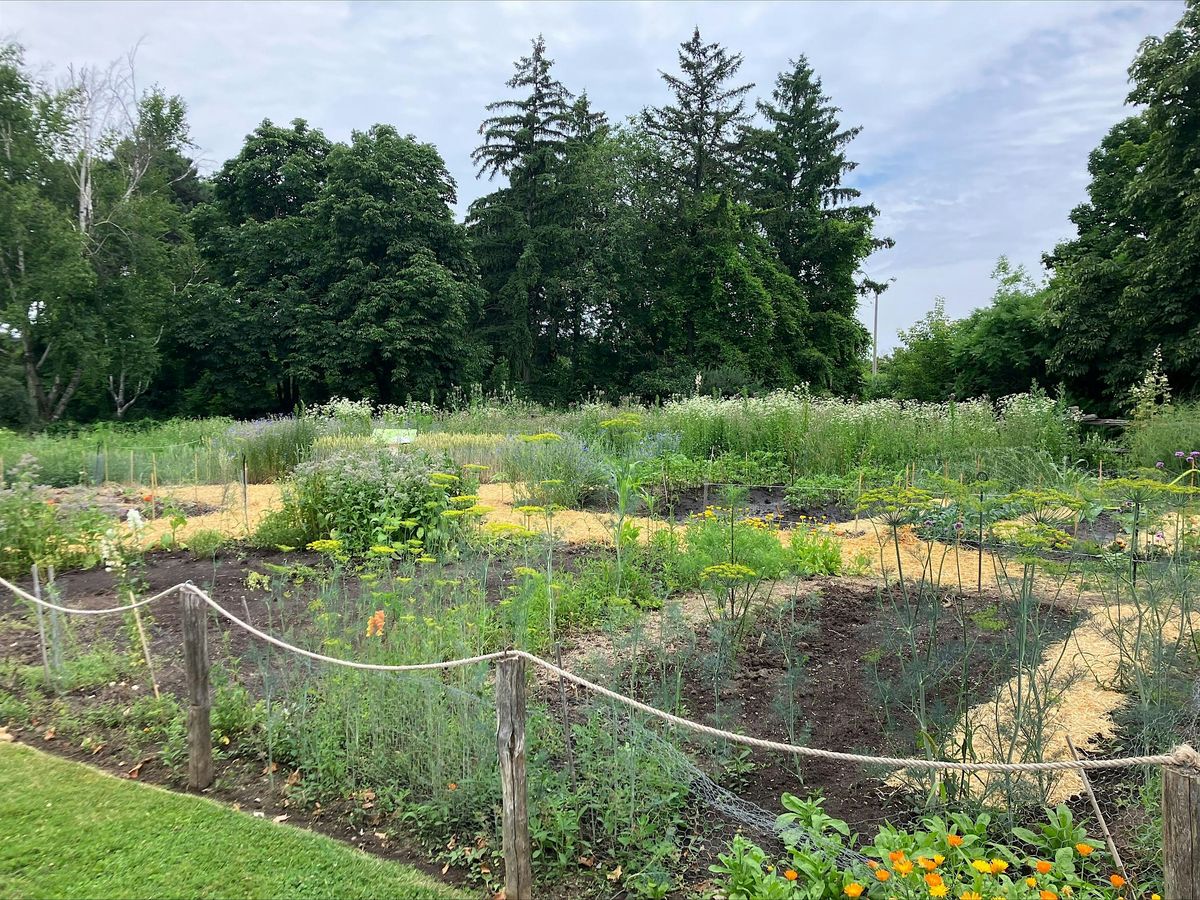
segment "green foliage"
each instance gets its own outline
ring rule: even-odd
[[[220,531],[213,529],[198,529],[189,535],[186,542],[186,547],[191,554],[198,558],[213,558],[218,551],[229,543],[228,537]]]
[[[1200,354],[1194,335],[1199,321],[1193,286],[1200,261],[1200,237],[1195,173],[1200,162],[1195,133],[1200,111],[1195,85],[1197,35],[1200,31],[1200,6],[1188,3],[1177,26],[1165,36],[1146,39],[1129,69],[1132,85],[1128,100],[1142,108],[1113,127],[1090,156],[1088,200],[1070,213],[1077,236],[1058,245],[1045,259],[1053,271],[1048,318],[1053,328],[1054,350],[1050,360],[1052,375],[1065,379],[1073,394],[1112,409],[1119,409],[1160,348],[1166,374],[1173,388],[1184,394],[1197,390]]]
[[[7,577],[28,575],[31,565],[54,566],[60,571],[76,566],[94,565],[98,558],[98,540],[112,522],[97,509],[65,509],[52,491],[38,484],[38,468],[31,458],[24,457],[7,474],[8,486],[0,488],[0,573]]]
[[[542,506],[574,507],[600,488],[604,480],[602,462],[575,436],[544,432],[509,439],[499,447],[500,473],[513,484],[515,496],[519,502]]]
[[[333,537],[349,553],[364,553],[376,545],[399,545],[402,553],[444,552],[453,546],[464,526],[477,513],[468,511],[471,505],[452,501],[464,488],[458,475],[439,471],[433,459],[421,453],[397,453],[382,447],[363,453],[344,452],[298,466],[285,494],[283,514],[264,523],[267,533],[260,531],[259,540],[287,534],[287,526],[293,526],[306,542]]]
[[[1007,835],[994,834],[989,816],[950,815],[949,819],[927,818],[911,831],[883,825],[872,843],[860,849],[870,862],[845,866],[844,853],[854,845],[847,824],[824,813],[820,798],[806,801],[785,793],[782,804],[789,812],[779,817],[786,854],[776,860],[741,835],[736,837],[709,870],[722,877],[722,886],[732,900],[775,898],[779,900],[843,900],[847,897],[875,900],[917,892],[920,896],[1037,898],[1042,891],[1089,900],[1110,900],[1125,895],[1109,883],[1112,862],[1096,840],[1090,839],[1065,806],[1045,810],[1046,820],[1032,829],[1016,827]]]

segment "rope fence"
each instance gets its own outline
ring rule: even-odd
[[[497,662],[498,747],[501,757],[506,874],[513,899],[530,896],[530,856],[524,770],[524,665],[525,661],[589,692],[676,727],[713,738],[773,752],[899,770],[1006,773],[1106,770],[1143,766],[1164,767],[1164,869],[1171,874],[1173,853],[1200,860],[1200,752],[1185,743],[1161,754],[1106,758],[1082,758],[1020,763],[955,761],[907,757],[884,757],[789,744],[735,733],[680,717],[607,688],[524,650],[511,649],[445,661],[400,665],[369,664],[304,649],[258,629],[221,606],[209,594],[189,581],[180,583],[134,603],[100,609],[66,607],[41,598],[0,577],[0,586],[34,606],[70,615],[96,616],[131,612],[176,593],[184,599],[184,647],[189,679],[189,726],[197,710],[198,727],[189,729],[189,748],[194,760],[189,767],[189,787],[202,789],[212,783],[212,739],[208,726],[207,645],[203,607],[255,638],[287,652],[325,664],[361,670],[398,673],[452,669],[480,663]],[[1192,893],[1167,894],[1172,897],[1200,896],[1200,869],[1180,865],[1178,877],[1197,878],[1183,886]]]
[[[96,615],[128,612],[178,592],[190,592],[221,617],[256,638],[288,652],[327,664],[362,670],[396,673],[450,669],[491,661],[520,658],[585,690],[677,727],[710,737],[769,751],[895,769],[1002,773],[1075,771],[1089,769],[1103,770],[1141,766],[1173,766],[1200,770],[1200,753],[1185,743],[1164,754],[1107,758],[1087,758],[1024,763],[968,762],[911,757],[884,757],[796,745],[753,737],[709,726],[670,713],[607,688],[526,651],[509,649],[476,656],[437,662],[400,665],[370,664],[331,656],[302,648],[266,633],[239,618],[191,582],[180,583],[135,603],[103,609],[69,608],[39,598],[0,577],[0,585],[24,600],[65,614]]]

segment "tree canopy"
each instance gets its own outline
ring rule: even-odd
[[[857,175],[853,147],[861,128],[848,123],[806,56],[796,56],[760,97],[742,75],[743,55],[693,30],[658,83],[659,99],[625,121],[612,122],[580,86],[563,84],[544,37],[535,37],[483,114],[473,161],[488,190],[456,221],[457,187],[436,147],[381,123],[337,142],[304,121],[259,124],[233,157],[205,177],[194,166],[185,100],[157,87],[138,89],[132,57],[105,68],[76,69],[57,87],[34,76],[16,44],[0,48],[0,423],[40,429],[62,421],[172,414],[268,415],[341,394],[381,402],[434,398],[473,383],[560,405],[600,392],[648,399],[692,391],[734,393],[805,384],[815,392],[925,399],[1010,394],[1039,384],[1097,410],[1119,410],[1158,359],[1177,398],[1200,390],[1200,2],[1190,0],[1176,29],[1143,42],[1129,70],[1131,115],[1115,124],[1088,159],[1088,199],[1069,214],[1074,234],[1045,254],[1046,281],[1000,257],[991,301],[959,321],[948,317],[942,302],[905,332],[875,379],[869,373],[870,336],[857,315],[864,294],[883,287],[863,275],[867,259],[891,246]]]

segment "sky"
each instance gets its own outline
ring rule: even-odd
[[[740,74],[763,97],[790,59],[806,55],[847,124],[864,128],[847,152],[859,165],[849,180],[881,211],[876,230],[897,245],[870,258],[863,268],[874,280],[896,279],[880,300],[879,339],[882,353],[941,296],[950,315],[961,316],[989,301],[994,262],[1003,253],[1041,277],[1040,254],[1071,234],[1068,213],[1086,197],[1088,155],[1111,125],[1129,113],[1127,69],[1143,38],[1169,30],[1183,13],[1183,0],[1067,0],[1063,2],[557,2],[286,2],[30,2],[0,1],[0,37],[22,42],[32,67],[51,82],[70,65],[103,65],[135,47],[138,80],[184,97],[201,170],[211,171],[237,152],[246,135],[266,117],[280,124],[302,117],[337,141],[381,121],[438,146],[458,184],[460,217],[469,202],[493,187],[476,178],[470,158],[486,103],[509,95],[504,83],[536,34],[543,33],[559,79],[617,121],[668,98],[658,70],[675,71],[677,47],[697,25],[706,41],[718,41],[745,58]],[[870,326],[872,309],[865,303],[859,313]]]

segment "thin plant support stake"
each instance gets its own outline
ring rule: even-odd
[[[153,665],[151,653],[139,608],[134,605],[132,613],[144,656],[155,699],[160,699],[160,692]],[[136,599],[131,588],[128,592],[130,604],[136,603]]]
[[[39,637],[39,643],[46,683],[48,685],[52,684],[51,670],[47,648],[45,621],[45,615],[40,604],[35,603]],[[35,595],[40,599],[41,595],[38,572],[38,567],[35,563],[31,568],[32,579]]]

